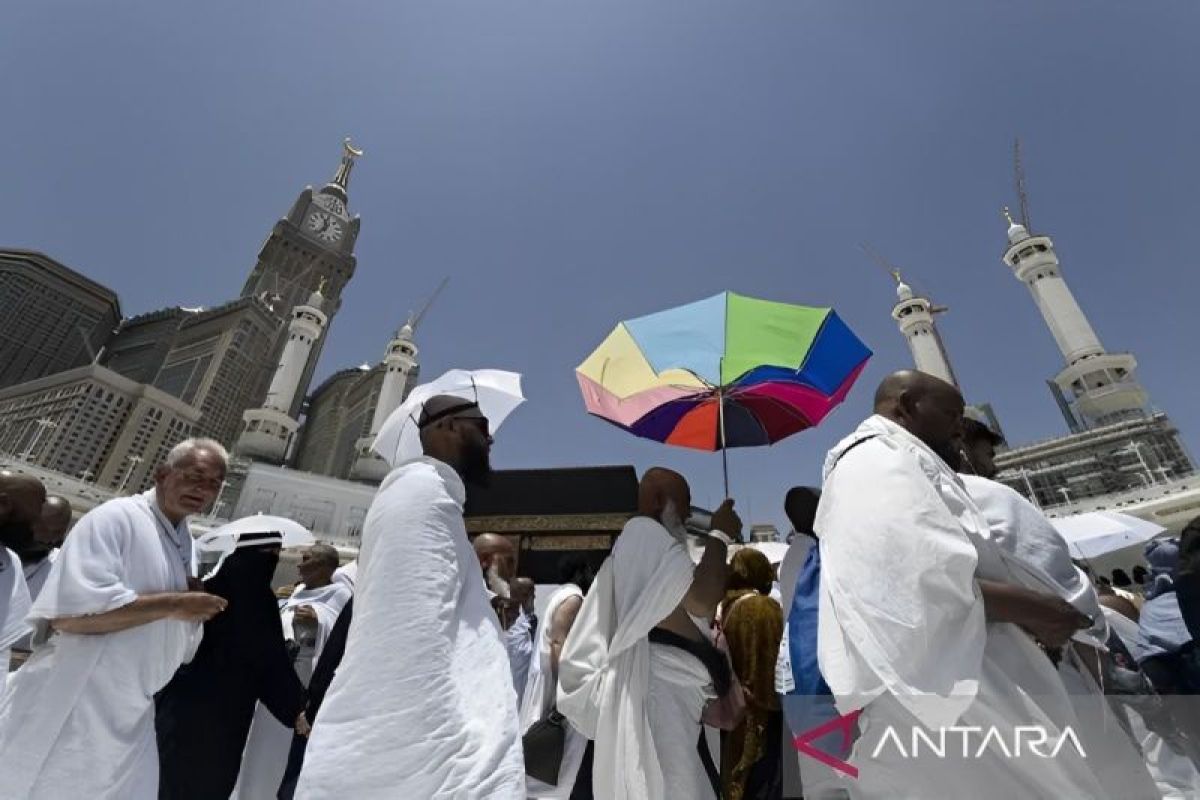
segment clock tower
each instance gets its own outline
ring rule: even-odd
[[[259,297],[281,313],[303,304],[314,291],[323,286],[324,310],[330,321],[340,308],[342,291],[353,275],[356,265],[354,248],[360,227],[360,217],[350,214],[348,207],[348,188],[351,172],[362,151],[353,147],[349,138],[344,141],[341,162],[332,180],[318,191],[305,187],[286,216],[277,222],[260,251],[257,261],[241,293],[243,297]],[[311,347],[290,408],[285,412],[293,418],[298,415],[328,331],[327,325]],[[271,357],[277,362],[288,337],[288,328],[282,326]]]

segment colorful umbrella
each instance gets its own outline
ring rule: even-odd
[[[726,292],[707,299],[619,324],[598,348],[577,369],[577,376],[588,411],[638,436],[673,445],[711,451],[771,444],[819,423],[847,394],[872,354],[832,309],[807,307],[763,300]]]

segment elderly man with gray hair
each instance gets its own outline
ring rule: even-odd
[[[155,472],[155,487],[142,494],[110,500],[83,516],[65,543],[28,617],[35,628],[33,655],[10,683],[0,705],[0,798],[155,798],[158,791],[158,762],[154,721],[154,695],[165,686],[181,663],[189,660],[199,642],[200,624],[225,608],[225,599],[189,588],[194,554],[186,517],[204,510],[216,497],[226,472],[227,454],[219,442],[191,438],[177,445]]]

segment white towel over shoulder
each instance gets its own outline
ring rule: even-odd
[[[564,647],[559,666],[558,708],[578,730],[595,740],[594,795],[607,800],[655,800],[670,796],[663,785],[666,766],[660,763],[646,701],[651,695],[651,646],[647,638],[649,631],[665,619],[682,602],[692,581],[694,565],[685,546],[674,539],[657,521],[639,516],[627,523],[590,589]]]

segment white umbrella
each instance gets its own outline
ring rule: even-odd
[[[778,542],[752,542],[743,544],[737,543],[730,546],[727,553],[727,561],[732,561],[733,556],[740,550],[748,548],[758,550],[765,555],[772,567],[781,563],[788,550],[789,544]]]
[[[786,543],[780,542],[751,542],[748,546],[765,554],[772,565],[776,565],[780,564],[786,555],[789,547]]]
[[[210,552],[228,553],[232,551],[238,537],[244,534],[265,533],[279,533],[282,537],[282,546],[286,548],[315,544],[315,538],[311,532],[302,525],[288,518],[276,516],[257,514],[238,519],[202,535],[197,541],[197,548]]]
[[[1071,553],[1077,557],[1088,559],[1097,558],[1129,547],[1144,544],[1167,530],[1162,526],[1124,513],[1108,511],[1094,511],[1050,520],[1055,528],[1066,541]]]
[[[401,406],[394,411],[383,424],[371,448],[393,467],[403,462],[421,456],[422,450],[417,422],[423,404],[432,397],[439,395],[449,395],[477,402],[483,415],[488,419],[490,432],[493,436],[509,414],[525,400],[522,393],[520,373],[487,369],[483,370],[451,370],[429,383],[416,387]]]

